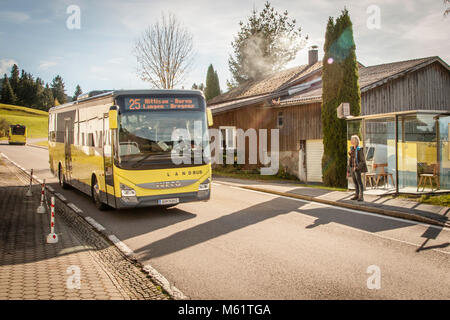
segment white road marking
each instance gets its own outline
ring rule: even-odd
[[[55,192],[55,189],[51,186],[48,185],[46,186],[49,191],[51,192]]]
[[[128,256],[133,255],[134,253],[126,244],[121,241],[114,235],[108,235],[108,237],[121,252]]]
[[[282,198],[310,204],[319,205],[319,206],[333,208],[359,214],[383,218],[393,220],[395,221],[408,223],[414,225],[422,225],[420,226],[435,228],[441,231],[449,232],[450,229],[428,224],[390,216],[386,216],[379,214],[367,212],[351,209],[329,205],[317,202],[304,200],[285,196],[281,196],[264,192],[246,189],[241,187],[237,187],[233,185],[227,184],[223,184],[231,188],[251,192],[272,196],[274,198]],[[359,229],[348,226],[341,224],[336,224],[345,228],[371,235],[388,240],[395,241],[406,244],[416,247],[421,247],[421,245],[406,241],[386,236],[380,234]],[[430,249],[438,252],[449,255],[450,252],[437,249]]]
[[[67,203],[67,207],[68,206],[74,210],[74,211],[78,213],[82,213],[84,212],[75,205],[76,204],[71,203]]]
[[[295,198],[287,196],[283,196],[260,191],[245,189],[247,188],[233,186],[226,184],[231,188],[240,190],[244,190],[250,192],[262,194],[270,196],[274,198],[282,198],[295,201],[311,204],[318,205],[324,207],[332,208],[345,211],[350,212],[377,217],[388,219],[400,222],[402,222],[430,227],[449,232],[450,229],[441,227],[434,225],[428,224],[421,222],[400,218],[389,216],[387,216],[380,214],[368,212],[337,206],[330,205],[319,202],[312,201],[300,199]]]
[[[55,193],[56,198],[57,197],[62,201],[66,201],[67,199],[60,193]]]
[[[92,225],[93,227],[99,231],[103,231],[106,230],[105,227],[104,227],[95,220],[93,218],[89,217],[85,217],[85,220],[89,222],[88,223]]]
[[[404,244],[410,245],[415,247],[419,248],[423,245],[420,245],[407,241],[394,238],[383,235],[377,233],[373,233],[368,231],[357,229],[349,226],[343,225],[340,226],[349,229],[358,231],[363,233],[368,234],[381,238],[388,240],[400,242]],[[450,252],[437,249],[430,249],[444,254],[450,255]]]

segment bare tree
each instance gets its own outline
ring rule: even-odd
[[[143,81],[150,82],[155,88],[172,89],[183,81],[188,71],[192,64],[194,55],[193,46],[193,38],[190,32],[179,22],[174,14],[170,13],[167,15],[162,13],[161,20],[148,27],[135,42],[134,52],[138,65],[138,74]]]

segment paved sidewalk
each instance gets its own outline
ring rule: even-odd
[[[36,214],[40,196],[40,185],[33,186],[33,198],[26,198],[28,178],[25,174],[0,156],[0,300],[11,299],[121,299],[168,299],[140,270],[124,257],[117,249],[96,233],[79,217],[58,211],[56,213],[55,231],[58,235],[60,241],[56,244],[46,244],[46,237],[50,230],[50,214]],[[72,280],[76,269],[80,270],[80,288],[70,288],[67,283],[77,285]]]
[[[215,176],[212,181],[227,183],[253,190],[266,192],[320,202],[327,204],[340,206],[352,209],[364,210],[371,212],[406,218],[428,223],[432,222],[450,227],[450,208],[433,205],[419,203],[414,201],[394,198],[384,196],[364,195],[364,202],[350,200],[354,192],[333,191],[317,188],[306,187],[290,183],[272,182],[248,180]]]

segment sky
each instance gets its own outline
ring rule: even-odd
[[[245,21],[250,15],[253,8],[262,10],[265,0],[248,1],[244,0],[211,1],[203,0],[132,0],[128,1],[106,0],[0,0],[0,74],[9,73],[13,63],[49,83],[58,74],[64,78],[67,95],[72,95],[78,83],[85,93],[92,90],[115,89],[140,89],[151,88],[151,84],[141,81],[137,73],[137,64],[133,52],[134,42],[144,30],[160,18],[162,12],[173,13],[193,35],[195,52],[193,66],[181,86],[189,90],[193,83],[204,83],[208,66],[212,64],[218,73],[222,90],[226,92],[226,80],[232,78],[228,68],[228,58],[232,51],[231,43],[239,28],[239,21]],[[445,6],[442,0],[361,0],[357,1],[325,0],[272,0],[271,4],[280,12],[288,11],[291,18],[296,19],[297,25],[309,39],[305,46],[285,68],[307,64],[307,50],[312,45],[319,45],[319,60],[323,55],[325,28],[329,16],[337,17],[345,6],[348,10],[353,23],[357,59],[365,66],[430,56],[439,56],[450,64],[450,43],[449,38],[450,16],[444,17]],[[80,8],[80,28],[71,29],[66,26],[71,14],[67,9],[74,5]]]

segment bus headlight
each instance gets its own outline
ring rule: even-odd
[[[122,197],[136,197],[136,193],[135,190],[125,185],[121,184],[120,185],[121,193]]]
[[[199,185],[199,191],[208,191],[210,187],[210,180],[208,179],[204,181],[204,182]]]

